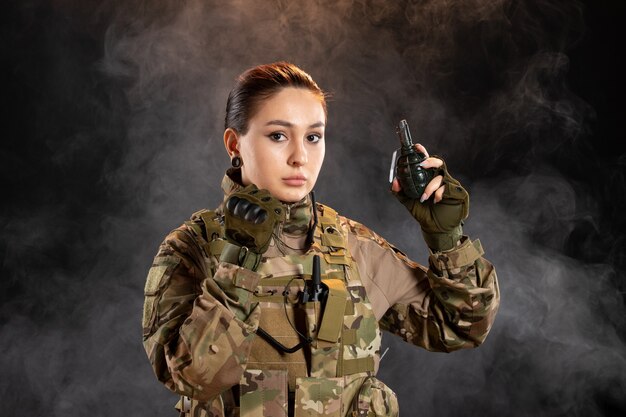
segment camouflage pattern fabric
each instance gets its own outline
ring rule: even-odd
[[[500,302],[494,267],[484,258],[480,242],[463,238],[459,246],[449,251],[431,253],[428,269],[413,262],[384,239],[357,222],[339,216],[330,208],[318,204],[319,222],[311,248],[303,247],[313,212],[309,198],[285,207],[285,221],[278,224],[269,246],[256,272],[219,260],[223,239],[222,206],[214,212],[203,211],[165,237],[146,279],[143,324],[145,349],[157,377],[168,388],[184,396],[177,407],[184,416],[314,416],[397,415],[397,401],[392,391],[375,378],[380,359],[381,328],[398,335],[408,342],[428,349],[446,352],[476,346],[483,342],[494,320]],[[345,294],[344,313],[325,318],[323,306],[318,302],[304,305],[298,302],[298,293],[311,277],[313,254],[321,254],[322,281],[333,282],[339,294]],[[280,353],[254,332],[260,325],[290,348],[302,339],[298,332],[313,339],[313,344],[293,354]],[[339,320],[340,330],[336,341],[317,338],[323,320]],[[240,187],[226,176],[224,183],[225,198]]]
[[[399,408],[396,394],[388,387],[383,383],[374,377],[368,377],[362,384],[357,395],[354,398],[351,411],[354,417],[372,417],[381,416],[396,417],[399,413]]]
[[[287,372],[279,370],[272,371],[254,370],[246,370],[240,383],[240,403],[241,417],[287,417],[288,413],[287,384]]]
[[[343,396],[344,382],[343,378],[327,378],[306,377],[297,379],[295,407],[295,416],[300,417],[314,417],[318,416],[341,417],[346,414],[343,409]]]
[[[453,251],[445,253],[434,253],[429,258],[430,269],[427,274],[429,283],[436,301],[429,306],[430,315],[423,318],[423,313],[409,304],[397,303],[389,309],[381,321],[381,327],[401,337],[407,342],[423,347],[427,350],[449,352],[463,348],[478,346],[484,341],[495,318],[498,308],[499,292],[495,272],[492,265],[482,258],[483,250],[479,240],[470,243],[469,239],[463,239],[461,245]]]

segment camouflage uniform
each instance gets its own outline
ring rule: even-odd
[[[308,197],[300,202],[285,206],[287,220],[277,226],[275,237],[256,272],[218,259],[227,244],[222,237],[221,207],[214,212],[202,211],[168,235],[161,245],[147,278],[143,319],[144,345],[158,379],[183,397],[177,406],[183,416],[393,416],[398,414],[396,395],[375,377],[380,357],[381,329],[397,334],[406,341],[430,350],[447,352],[479,345],[486,338],[500,302],[495,269],[484,257],[480,242],[463,237],[455,250],[430,254],[428,269],[411,261],[382,238],[361,224],[338,215],[329,207],[317,204],[319,220],[311,247],[305,247],[305,237],[311,223],[312,206]],[[311,277],[313,253],[321,257],[322,280],[329,290],[326,302],[299,303],[298,295]],[[286,347],[297,345],[306,336],[314,341],[293,354],[281,353],[256,333],[259,326]],[[226,196],[239,187],[227,175],[222,183]]]

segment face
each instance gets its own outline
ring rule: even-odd
[[[254,184],[261,189],[266,189],[275,197],[284,202],[295,202],[301,200],[313,189],[323,162],[325,151],[324,135],[326,116],[319,98],[307,89],[286,87],[261,103],[255,115],[249,120],[248,131],[245,135],[239,135],[231,129],[227,129],[224,134],[224,140],[229,154],[238,153],[242,159],[242,180],[244,185]]]

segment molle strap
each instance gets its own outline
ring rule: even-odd
[[[374,359],[370,356],[354,359],[344,359],[342,365],[342,371],[340,376],[349,375],[364,372],[372,372],[375,370]]]
[[[351,265],[350,259],[348,257],[345,249],[340,249],[330,253],[323,253],[325,261],[329,264],[340,265],[347,265],[347,266]]]
[[[262,256],[253,252],[249,251],[247,247],[243,247],[232,244],[228,242],[224,241],[224,246],[220,256],[220,261],[229,263],[243,267],[252,271],[256,271],[262,257]]]
[[[354,315],[355,313],[355,307],[353,302],[351,301],[353,300],[348,300],[346,304],[345,315],[350,316]]]
[[[318,339],[334,343],[338,342],[341,332],[343,324],[343,320],[346,308],[348,292],[343,281],[336,279],[323,280],[329,290],[318,335]]]
[[[342,332],[342,343],[344,346],[347,345],[352,345],[356,344],[357,340],[357,329],[346,329],[344,328]]]
[[[292,305],[300,303],[299,293],[304,285],[302,277],[299,275],[295,275],[291,276],[283,276],[276,278],[263,278],[260,280],[252,299],[255,302],[274,303],[282,305],[287,303]]]
[[[295,304],[300,300],[288,300],[290,299],[285,300],[285,296],[281,294],[275,295],[262,295],[264,294],[259,295],[257,294],[252,297],[252,302],[258,302],[273,303],[282,304],[286,303]]]

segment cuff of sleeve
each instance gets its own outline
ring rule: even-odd
[[[449,232],[441,233],[435,233],[425,232],[422,228],[422,232],[425,242],[430,249],[437,252],[442,251],[448,251],[455,248],[459,240],[463,235],[462,225],[460,225],[455,228]]]
[[[220,262],[214,277],[214,280],[227,292],[230,288],[228,287],[241,288],[250,291],[254,291],[256,288],[261,275],[255,272],[231,263],[224,262]]]
[[[464,267],[472,264],[484,254],[484,251],[480,242],[478,239],[472,242],[467,236],[463,236],[460,245],[453,249],[445,252],[441,252],[433,253],[430,257],[432,263],[440,265],[443,269],[451,269]]]

